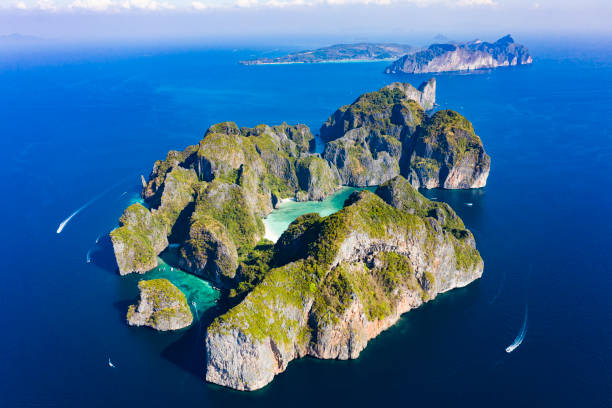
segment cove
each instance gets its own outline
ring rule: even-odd
[[[309,213],[317,213],[323,217],[327,216],[336,212],[343,208],[345,200],[354,192],[366,189],[374,191],[377,187],[367,187],[363,188],[349,187],[345,186],[322,201],[317,201],[297,202],[293,200],[288,200],[283,202],[266,217],[263,221],[266,231],[265,238],[275,242],[295,219],[300,216]]]
[[[152,279],[165,278],[180,289],[185,295],[194,316],[194,317],[201,318],[204,312],[215,305],[220,296],[220,292],[211,286],[209,282],[199,277],[181,270],[177,267],[178,263],[178,253],[177,248],[170,247],[163,252],[158,258],[158,266],[146,274],[145,279]]]

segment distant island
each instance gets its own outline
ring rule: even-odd
[[[508,35],[492,43],[477,40],[466,43],[431,44],[427,49],[403,56],[386,68],[385,72],[390,74],[401,73],[407,73],[411,74],[471,70],[528,64],[532,63],[532,58],[525,46],[515,43],[512,36]]]
[[[526,47],[516,43],[510,34],[492,43],[476,40],[464,43],[452,42],[442,35],[437,35],[434,40],[446,42],[435,43],[424,49],[403,44],[381,43],[338,44],[313,50],[292,53],[282,56],[270,58],[265,57],[256,59],[240,61],[242,65],[264,65],[310,63],[395,60],[383,71],[388,74],[406,73],[411,74],[477,70],[478,69],[531,64],[533,60]]]
[[[309,63],[335,62],[350,61],[369,61],[392,60],[417,51],[418,49],[409,45],[388,43],[358,43],[354,44],[338,44],[313,50],[302,51],[288,54],[283,56],[271,58],[261,58],[250,60],[240,61],[240,64],[247,65],[282,64]]]
[[[482,275],[484,265],[473,236],[449,204],[429,200],[419,193],[416,187],[471,188],[485,186],[491,162],[471,123],[456,111],[444,110],[429,115],[425,112],[435,103],[435,78],[416,88],[407,83],[395,83],[365,94],[334,112],[320,129],[326,144],[322,155],[313,152],[314,135],[306,125],[239,127],[231,121],[211,126],[199,144],[168,153],[165,160],[157,160],[148,179],[143,178],[142,203],[129,206],[110,235],[120,274],[145,273],[158,265],[157,256],[171,244],[177,248],[179,268],[207,280],[222,290],[222,309],[206,330],[206,381],[239,390],[256,390],[266,385],[293,360],[307,355],[327,359],[355,359],[373,338],[397,322],[402,314],[434,299],[439,294],[471,283]],[[127,309],[126,320],[130,325],[151,327],[158,330],[178,330],[193,323],[184,294],[165,278],[140,281],[140,301]],[[263,220],[286,197],[300,201],[325,199],[344,185],[357,187],[378,186],[375,190],[354,191],[341,210],[324,218],[313,212],[296,218],[275,243],[265,239]]]

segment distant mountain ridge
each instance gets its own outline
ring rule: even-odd
[[[283,56],[271,58],[261,58],[250,60],[240,61],[241,64],[246,65],[281,64],[302,63],[308,63],[335,62],[348,60],[363,61],[371,61],[393,59],[412,53],[416,52],[418,48],[405,44],[387,43],[355,43],[353,44],[337,44],[313,50],[302,51],[288,54]]]
[[[510,34],[492,43],[477,40],[466,43],[431,44],[427,49],[408,55],[402,56],[385,69],[385,73],[411,73],[409,74],[470,70],[527,64],[532,63],[532,58],[527,48],[515,42]]]

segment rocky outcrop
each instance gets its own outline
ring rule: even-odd
[[[132,326],[148,326],[160,331],[176,330],[188,327],[193,321],[193,317],[184,294],[180,290],[165,279],[141,280],[138,285],[140,292],[140,299],[137,305],[131,305],[128,310],[127,315],[128,324]]]
[[[207,331],[207,381],[241,390],[253,390],[263,387],[293,359],[306,355],[322,358],[356,358],[369,340],[396,322],[401,314],[434,298],[437,294],[466,285],[482,275],[483,265],[472,235],[448,206],[426,200],[403,178],[395,178],[380,188],[379,195],[364,191],[351,195],[342,210],[327,217],[304,216],[297,219],[275,246],[275,266],[241,303],[214,321]]]
[[[361,127],[348,131],[343,137],[327,143],[324,150],[323,157],[339,169],[342,184],[354,186],[365,186],[378,185],[398,175],[400,170],[399,163],[402,147],[401,141],[393,137],[385,135],[377,130],[373,130],[367,127]]]
[[[296,163],[296,173],[300,190],[296,195],[297,201],[318,201],[322,200],[340,188],[341,182],[337,169],[334,165],[325,160],[318,155],[310,155],[299,159]]]
[[[157,255],[168,246],[169,239],[181,246],[180,264],[187,270],[210,279],[221,286],[231,285],[238,265],[238,251],[250,251],[264,235],[264,228],[261,221],[281,198],[294,197],[299,194],[302,199],[321,199],[339,188],[340,180],[335,169],[323,160],[310,159],[310,151],[314,146],[314,137],[307,126],[282,124],[278,126],[259,125],[253,128],[239,128],[234,122],[223,122],[210,127],[201,142],[182,151],[170,151],[165,160],[156,161],[148,180],[144,180],[142,195],[150,210],[142,206],[126,209],[125,220],[111,235],[120,273],[145,272],[157,266]],[[295,169],[299,159],[302,182],[300,187]]]
[[[337,139],[345,135],[350,130],[363,127],[381,131],[388,135],[399,138],[402,127],[415,127],[422,121],[424,114],[421,102],[425,102],[429,110],[435,101],[435,78],[422,84],[419,88],[424,90],[420,91],[408,84],[395,83],[385,87],[376,92],[367,93],[362,95],[349,105],[342,106],[323,124],[320,130],[320,137],[327,142]]]
[[[436,83],[433,79],[422,84],[419,91],[409,84],[394,83],[376,92],[361,95],[353,104],[343,107],[328,119],[320,133],[329,139],[325,145],[323,157],[338,169],[343,184],[357,187],[379,185],[400,174],[408,178],[415,187],[430,188],[440,187],[452,189],[482,188],[486,183],[490,167],[490,158],[486,155],[480,138],[475,134],[472,124],[459,114],[448,110],[435,113],[432,117],[428,117],[420,105],[434,104]]]
[[[419,87],[418,90],[411,85],[407,83],[396,82],[384,87],[390,89],[398,89],[402,91],[407,99],[417,101],[424,110],[430,110],[434,108],[436,91],[436,78],[432,78],[427,81],[422,83]]]
[[[238,265],[238,248],[247,251],[254,246],[263,236],[265,231],[261,219],[256,216],[247,202],[243,188],[238,185],[217,181],[213,181],[201,190],[198,195],[195,208],[190,221],[189,237],[180,248],[179,265],[185,270],[206,278],[212,281],[219,287],[231,287]]]
[[[434,188],[441,187],[448,189],[464,189],[485,187],[490,168],[490,158],[485,152],[480,138],[475,134],[472,124],[461,115],[453,111],[445,110],[437,112],[424,123],[410,142],[405,144],[404,152],[408,162],[407,167],[402,172],[410,181],[414,187]]]
[[[157,255],[168,246],[167,231],[166,225],[161,222],[146,208],[140,204],[133,204],[125,210],[119,221],[120,227],[112,231],[110,235],[120,275],[124,275],[132,272],[143,273],[157,266]]]
[[[323,358],[356,358],[371,338],[395,323],[401,314],[450,289],[467,285],[482,274],[483,265],[472,235],[448,205],[428,201],[414,187],[472,188],[485,184],[491,162],[470,122],[454,111],[440,111],[429,117],[424,110],[435,102],[435,80],[424,83],[419,90],[399,82],[359,97],[353,104],[340,108],[321,129],[327,140],[323,155],[313,154],[313,135],[305,125],[258,126],[244,129],[229,121],[211,126],[200,143],[181,152],[170,152],[165,160],[156,162],[148,181],[144,179],[142,196],[149,208],[137,203],[126,210],[111,236],[120,273],[143,272],[157,266],[157,255],[171,242],[178,246],[179,267],[204,278],[223,290],[225,313],[215,319],[206,332],[207,381],[242,390],[262,388],[293,359],[307,355]],[[164,331],[185,326],[192,321],[183,295],[166,280],[141,282],[141,302],[128,310],[129,324],[148,325]],[[263,219],[281,199],[322,200],[343,184],[358,186],[380,185],[376,192],[364,191],[351,195],[340,212],[324,217],[310,213],[297,218],[275,244],[264,239]]]
[[[494,68],[504,66],[512,66],[532,63],[532,58],[525,46],[515,43],[512,36],[508,35],[492,43],[478,40],[461,44],[432,44],[427,49],[408,55],[403,56],[386,68],[385,72],[393,74],[398,73],[427,73],[451,71],[473,70],[485,68]]]

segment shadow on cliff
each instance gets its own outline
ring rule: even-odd
[[[116,261],[112,244],[109,234],[105,234],[99,237],[94,247],[90,250],[89,257],[89,263],[114,274],[116,274],[118,270],[118,265]]]
[[[178,367],[199,378],[203,381],[205,376],[206,353],[204,341],[206,329],[214,319],[217,316],[221,313],[221,309],[216,306],[205,310],[194,323],[188,328],[184,330],[184,334],[178,340],[171,344],[162,351],[161,356]]]

